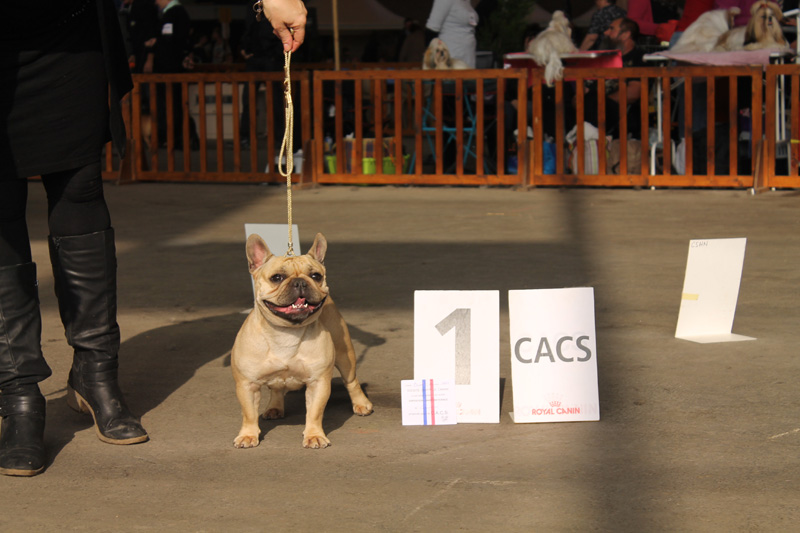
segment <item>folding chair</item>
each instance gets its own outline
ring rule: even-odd
[[[425,135],[427,142],[432,154],[436,158],[435,136],[437,129],[436,124],[437,120],[434,110],[434,80],[423,81],[423,92],[425,100],[422,116],[421,130]],[[461,132],[467,133],[467,137],[463,152],[463,161],[465,165],[470,155],[477,161],[477,156],[473,143],[475,139],[476,123],[472,102],[470,97],[472,93],[467,90],[468,82],[464,82],[463,95],[464,124]],[[443,151],[452,143],[458,141],[458,129],[453,125],[449,125],[442,116]],[[455,80],[442,80],[442,97],[455,96]],[[412,157],[409,167],[409,172],[413,172],[416,156],[416,150]],[[446,171],[452,171],[454,163]]]

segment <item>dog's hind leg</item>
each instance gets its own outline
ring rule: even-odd
[[[284,388],[270,388],[270,396],[268,405],[261,417],[265,419],[282,419],[285,415],[285,409],[284,404],[286,389]]]
[[[341,375],[344,383],[352,402],[354,413],[361,416],[367,416],[373,412],[373,406],[364,393],[356,376],[356,362],[355,353],[347,325],[343,318],[331,301],[323,312],[321,319],[331,334],[335,349],[335,366]]]

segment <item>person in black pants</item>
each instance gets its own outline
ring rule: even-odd
[[[121,18],[124,34],[127,38],[126,43],[126,49],[129,55],[129,62],[133,72],[138,73],[145,72],[145,66],[149,64],[147,71],[152,73],[154,57],[152,44],[148,45],[157,35],[159,29],[158,10],[153,0],[124,0],[123,5],[120,9],[120,13],[126,13]]]
[[[241,54],[245,61],[245,72],[263,72],[282,71],[283,65],[282,42],[272,33],[272,27],[264,21],[257,21],[255,11],[248,9],[245,19],[245,31],[241,40]],[[246,148],[250,146],[250,115],[249,96],[250,84],[246,83],[244,87],[242,97],[242,110],[239,128],[241,146]],[[254,89],[257,94],[259,87],[265,82],[255,82]],[[282,105],[281,99],[275,98],[276,105]],[[280,116],[279,112],[276,116]]]
[[[133,73],[152,72],[154,58],[153,43],[159,29],[158,10],[153,0],[124,0],[123,5],[120,9],[120,19],[126,44],[129,64]],[[140,88],[141,110],[143,114],[150,114],[150,93],[148,84],[142,84]]]
[[[102,191],[100,157],[110,129],[118,151],[124,150],[125,137],[119,100],[133,86],[116,14],[112,0],[71,0],[53,4],[48,11],[27,2],[3,2],[0,6],[0,20],[15,20],[3,36],[3,52],[0,56],[0,271],[0,414],[3,418],[0,430],[0,474],[31,476],[43,471],[46,462],[43,441],[45,402],[37,384],[52,374],[41,352],[41,325],[37,289],[37,271],[32,259],[25,216],[29,176],[41,175],[47,193],[50,254],[61,318],[74,355],[68,381],[68,402],[76,409],[93,414],[99,439],[112,444],[131,444],[147,441],[148,435],[126,404],[117,382],[119,330],[116,320],[116,264],[113,229]]]
[[[45,470],[44,436],[46,403],[38,384],[52,374],[41,351],[41,319],[38,296],[37,266],[33,263],[26,220],[28,177],[40,175],[47,193],[50,254],[59,309],[68,342],[75,349],[67,387],[68,404],[92,416],[99,439],[110,444],[132,444],[147,441],[149,435],[127,407],[117,381],[120,334],[116,319],[116,262],[114,233],[103,194],[100,165],[102,148],[110,137],[120,155],[125,149],[125,133],[120,100],[133,86],[113,0],[63,0],[49,3],[46,10],[36,2],[0,2],[0,20],[15,21],[3,30],[0,49],[0,418],[0,474],[31,477]],[[305,8],[300,0],[264,0],[264,11],[280,35],[285,49],[296,50],[304,38]]]
[[[160,12],[159,28],[156,37],[147,42],[153,48],[153,73],[180,73],[185,71],[184,62],[191,52],[191,23],[188,13],[178,0],[155,0]],[[183,121],[184,103],[182,97],[181,85],[177,83],[164,84],[158,83],[156,87],[158,137],[160,146],[166,146],[167,138],[166,92],[169,85],[172,97],[172,130],[176,147],[183,147]],[[199,141],[193,121],[190,117],[190,144],[192,149],[199,149]]]

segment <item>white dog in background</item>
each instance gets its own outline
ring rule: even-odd
[[[562,11],[558,10],[554,12],[548,28],[535,37],[529,44],[527,52],[532,55],[535,62],[539,65],[545,67],[545,79],[548,86],[552,86],[553,82],[563,78],[563,65],[559,54],[571,53],[579,51],[571,39],[571,28],[568,20]]]
[[[677,53],[708,52],[713,50],[722,35],[734,27],[734,17],[740,13],[739,7],[731,7],[731,8],[708,11],[699,16],[684,32],[676,43],[669,51]]]
[[[781,9],[776,3],[768,1],[759,1],[751,6],[751,17],[746,27],[736,27],[723,34],[719,39],[713,51],[750,50],[754,50],[770,48],[787,48],[788,44],[781,27],[783,16]]]
[[[469,66],[462,60],[452,58],[448,48],[444,42],[438,38],[433,38],[424,54],[422,68],[425,69],[450,70],[455,69],[469,69]]]

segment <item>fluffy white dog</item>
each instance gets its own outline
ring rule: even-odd
[[[452,58],[448,48],[444,42],[438,38],[434,38],[430,43],[424,55],[422,69],[430,69],[447,70],[456,69],[469,69],[469,66],[462,60]]]
[[[736,27],[724,33],[719,39],[713,51],[754,50],[770,48],[787,48],[788,44],[781,28],[781,23],[783,16],[781,9],[776,3],[768,1],[761,1],[751,5],[751,17],[746,27]]]
[[[699,16],[692,24],[688,26],[674,46],[668,51],[679,53],[702,52],[709,52],[713,50],[722,35],[734,27],[734,17],[740,13],[739,7],[730,7],[732,8],[708,11]]]
[[[535,37],[529,44],[527,52],[532,55],[537,64],[545,67],[545,79],[548,86],[552,86],[553,82],[563,78],[563,65],[559,54],[578,52],[577,48],[571,40],[571,28],[568,20],[562,11],[558,10],[554,12],[548,28]]]

